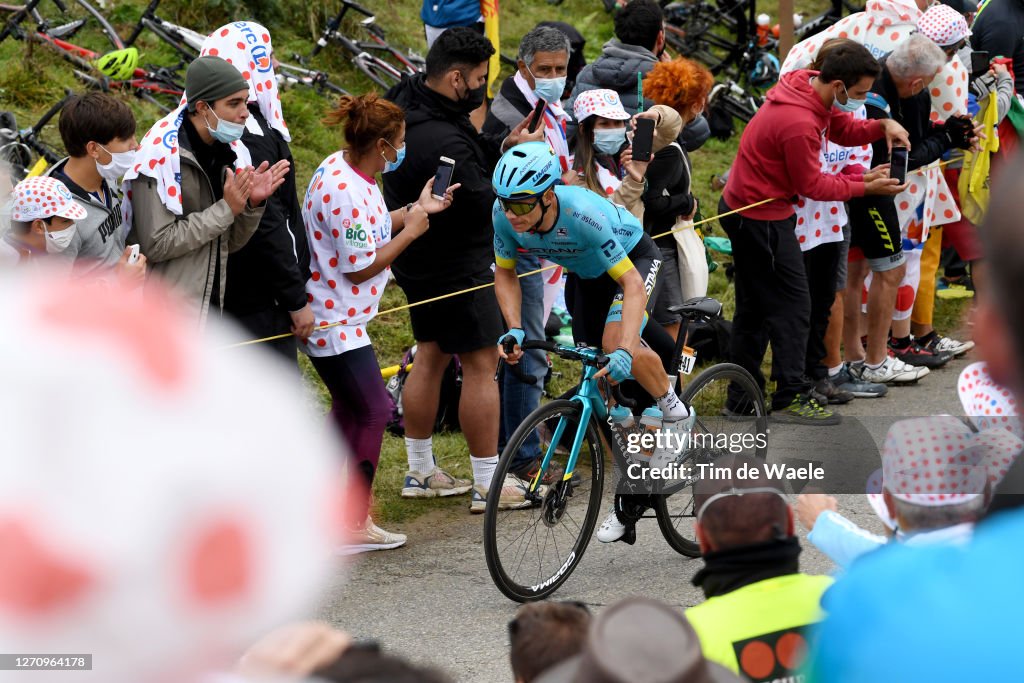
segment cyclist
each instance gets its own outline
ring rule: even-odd
[[[616,384],[632,377],[656,400],[663,417],[662,431],[675,443],[673,432],[680,433],[692,427],[692,413],[673,391],[660,357],[639,338],[654,302],[662,254],[639,222],[630,212],[585,188],[557,184],[561,175],[558,159],[547,142],[530,142],[517,145],[501,156],[491,180],[497,196],[493,209],[496,296],[510,331],[499,339],[499,353],[510,363],[517,363],[522,354],[521,344],[525,336],[520,320],[521,294],[515,269],[518,250],[567,267],[566,297],[573,320],[573,335],[576,342],[602,348],[611,360],[596,376],[607,376]],[[626,533],[626,527],[613,510],[596,534],[603,543],[618,540]],[[651,468],[662,467],[675,459],[676,453],[658,448],[651,459]],[[505,355],[500,343],[508,335],[517,341],[512,354]]]

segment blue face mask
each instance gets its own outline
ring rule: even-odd
[[[618,153],[625,141],[625,136],[626,130],[624,126],[620,128],[604,129],[594,129],[594,146],[599,152],[609,155],[614,155]]]
[[[836,96],[834,100],[834,106],[839,110],[850,113],[856,112],[860,107],[865,105],[867,101],[866,99],[855,99],[850,97],[845,85],[842,86],[847,97],[846,103],[841,103]]]
[[[401,148],[395,148],[391,143],[386,140],[384,140],[396,153],[396,160],[392,162],[393,161],[388,160],[382,150],[381,155],[384,159],[386,163],[383,173],[388,173],[393,171],[401,165],[405,157],[406,151],[406,144]]]
[[[204,122],[206,122],[207,128],[214,139],[223,143],[231,143],[240,139],[244,132],[245,128],[244,124],[239,124],[220,119],[215,113],[211,107],[209,111],[217,121],[217,128],[211,128],[204,114]]]
[[[558,103],[561,99],[566,85],[567,77],[549,78],[539,78],[534,76],[535,85],[533,91],[535,95],[549,103]]]

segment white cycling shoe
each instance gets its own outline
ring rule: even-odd
[[[599,528],[596,534],[597,539],[603,543],[610,543],[619,540],[625,534],[626,528],[619,520],[616,513],[613,509],[602,523]]]

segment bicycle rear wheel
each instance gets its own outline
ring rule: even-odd
[[[95,21],[107,42],[113,49],[123,49],[125,45],[123,40],[101,11],[96,8],[85,0],[75,0],[76,4]],[[69,12],[74,15],[74,11]]]
[[[594,420],[585,426],[573,478],[539,490],[536,500],[523,509],[500,509],[502,482],[517,480],[509,471],[513,460],[530,435],[539,434],[542,455],[550,448],[554,453],[551,461],[565,467],[568,456],[557,442],[570,442],[580,425],[582,406],[574,400],[555,400],[540,407],[523,422],[511,437],[500,458],[488,497],[484,523],[484,551],[489,572],[497,588],[510,599],[521,602],[543,599],[556,591],[567,579],[581,560],[593,533],[600,511],[604,470],[604,451]],[[556,439],[564,433],[568,439]]]
[[[695,532],[696,512],[694,508],[693,487],[699,474],[698,465],[711,463],[727,454],[747,454],[762,460],[766,459],[767,410],[762,393],[749,373],[738,365],[722,362],[702,372],[686,386],[680,397],[698,415],[683,464],[692,469],[694,476],[684,481],[672,482],[658,495],[653,495],[656,517],[665,539],[674,550],[689,557],[697,557],[701,555]]]

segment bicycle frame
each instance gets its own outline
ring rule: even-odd
[[[604,425],[608,414],[604,400],[600,393],[594,376],[599,370],[595,367],[585,365],[583,373],[583,378],[579,388],[570,400],[580,403],[582,410],[582,416],[576,430],[562,481],[567,481],[571,479],[585,436],[587,427],[592,417],[596,417],[599,425]],[[536,495],[542,475],[547,469],[566,428],[566,418],[560,418],[538,472],[530,484],[529,494]],[[573,349],[578,353],[596,358],[598,353],[592,349]]]

